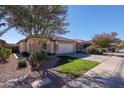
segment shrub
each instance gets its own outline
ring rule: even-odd
[[[96,51],[96,47],[90,46],[86,48],[86,52],[89,53],[93,53],[93,55]]]
[[[85,51],[86,53],[95,54],[103,54],[103,52],[101,48],[97,48],[97,47],[90,45],[92,46],[87,47]]]
[[[97,48],[98,53],[97,51],[98,54],[103,54],[103,49],[101,48]]]
[[[29,59],[31,65],[34,66],[38,64],[44,59],[46,58],[48,54],[47,55],[47,51],[43,50],[39,50],[41,51],[38,51],[31,55]]]
[[[26,60],[19,60],[18,62],[18,66],[19,70],[20,68],[24,68],[28,66],[27,65],[25,61]]]
[[[115,52],[116,48],[117,47],[113,46],[111,48],[110,46],[110,51],[113,52]]]
[[[26,52],[22,52],[21,54],[23,55],[21,56],[28,57],[30,56],[30,53]]]
[[[6,59],[10,57],[8,56],[12,53],[11,49],[3,47],[0,47],[0,58],[2,59]]]

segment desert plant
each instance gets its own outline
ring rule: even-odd
[[[1,60],[4,59],[6,59],[10,57],[8,56],[12,53],[11,49],[4,47],[0,47],[0,56]]]
[[[32,66],[36,66],[36,65],[41,63],[41,61],[47,57],[47,51],[46,51],[42,49],[41,50],[36,52],[29,57],[29,61]]]
[[[27,67],[27,65],[25,61],[26,60],[18,60],[18,69]]]

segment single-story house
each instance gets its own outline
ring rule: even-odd
[[[19,47],[15,44],[10,44],[10,43],[6,45],[6,47],[11,49],[12,51],[12,53],[18,53],[19,51]]]
[[[0,39],[0,46],[6,46],[7,44],[5,40]]]
[[[22,52],[26,52],[33,53],[37,51],[42,48],[46,49],[49,53],[53,54],[57,54],[66,53],[76,52],[76,41],[74,40],[61,37],[54,36],[53,38],[53,36],[48,38],[42,38],[39,36],[29,36],[25,39],[21,40],[18,42],[17,43],[18,47],[19,45],[19,51]],[[43,39],[45,42],[45,44],[42,43]]]
[[[17,45],[16,44],[12,44],[8,43],[4,40],[0,39],[0,47],[4,47],[9,48],[11,49],[13,53],[18,52],[18,50],[19,50]]]
[[[87,47],[91,45],[91,42],[90,41],[86,41],[77,39],[76,41],[75,39],[76,43],[76,52],[83,52]]]

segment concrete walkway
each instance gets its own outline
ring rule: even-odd
[[[70,54],[65,54],[65,55],[73,57],[81,58],[87,60],[95,61],[101,63],[105,61],[106,60],[112,56],[104,55],[94,55],[90,54],[76,53],[68,53]]]
[[[122,57],[114,56],[110,58],[104,62],[92,69],[78,78],[75,79],[69,82],[64,86],[62,87],[74,87],[79,88],[86,87],[93,88],[97,87],[101,88],[99,87],[112,88],[119,88],[117,87],[121,88],[124,87],[124,58]]]

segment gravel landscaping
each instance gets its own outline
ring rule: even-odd
[[[34,87],[31,85],[36,83],[32,83],[35,82],[40,80],[40,81],[45,78],[49,78],[51,80],[50,84],[46,84],[46,85],[40,87],[60,87],[65,84],[64,82],[66,81],[67,83],[69,76],[68,78],[62,74],[58,74],[54,72],[47,70],[51,68],[56,64],[58,59],[55,57],[51,57],[44,61],[40,69],[38,70],[40,71],[31,71],[31,68],[27,67],[22,69],[17,69],[17,60],[16,60],[12,57],[11,56],[8,60],[8,63],[4,64],[0,64],[0,88],[30,88]]]
[[[12,56],[11,54],[10,58],[9,58],[7,63],[5,64],[0,64],[0,82],[6,82],[8,80],[15,79],[28,74],[30,71],[30,69],[29,68],[17,69],[17,62]]]

